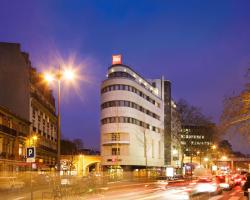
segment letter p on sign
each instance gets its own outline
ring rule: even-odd
[[[35,151],[35,147],[27,147],[26,152],[27,162],[35,162],[35,158],[36,156]]]

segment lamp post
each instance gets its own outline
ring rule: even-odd
[[[69,69],[61,70],[60,66],[57,71],[54,73],[45,73],[44,77],[47,82],[50,83],[55,80],[55,81],[57,81],[58,88],[57,86],[58,91],[58,95],[57,100],[58,100],[57,115],[57,165],[58,169],[56,170],[60,171],[60,161],[61,147],[60,149],[61,141],[61,114],[60,110],[61,102],[61,81],[64,79],[69,81],[74,79],[75,75],[73,71]]]
[[[29,148],[30,147],[32,146],[36,147],[36,144],[38,139],[37,135],[32,135],[34,136],[30,136],[27,141],[26,144]],[[33,200],[33,191],[32,176],[32,162],[30,162],[30,199]]]
[[[212,148],[212,151],[211,156],[215,165],[217,165],[217,155],[216,151],[217,147],[216,145],[212,145],[211,150]]]
[[[205,156],[204,160],[206,164],[206,168],[208,168],[208,163],[209,159],[206,157]]]
[[[197,151],[197,155],[199,155],[199,161],[201,167],[201,152],[199,151]]]

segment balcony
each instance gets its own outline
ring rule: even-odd
[[[14,129],[12,129],[6,126],[2,125],[0,125],[0,131],[6,134],[13,136],[18,136],[27,137],[27,133],[19,132],[18,132]]]
[[[6,134],[12,135],[13,136],[17,136],[17,131],[6,126],[2,125],[0,125],[0,131]]]

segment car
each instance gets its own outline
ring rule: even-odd
[[[241,185],[242,179],[241,175],[237,174],[235,174],[232,176],[232,180],[234,183],[234,185]]]
[[[198,194],[207,193],[209,193],[211,195],[216,195],[221,193],[222,191],[222,190],[218,183],[210,177],[202,177],[197,180],[193,186],[191,193],[192,196],[194,196]]]
[[[216,176],[216,181],[219,185],[221,188],[221,189],[226,190],[231,190],[234,186],[234,182],[230,176],[228,175],[220,175]]]

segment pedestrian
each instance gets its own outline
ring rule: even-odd
[[[242,188],[244,192],[244,196],[246,196],[248,200],[248,189],[250,189],[250,176],[248,173],[247,178],[247,179],[245,183]]]

